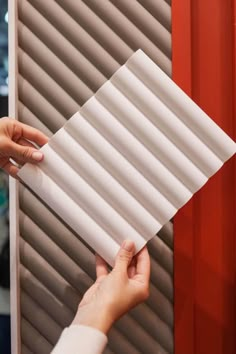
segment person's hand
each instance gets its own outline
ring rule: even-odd
[[[45,135],[36,129],[10,118],[6,117],[0,119],[0,167],[13,177],[17,178],[18,167],[12,163],[11,164],[10,158],[14,160],[17,164],[21,165],[27,162],[36,163],[42,161],[43,157],[42,152],[38,151],[32,143],[34,143],[41,146],[47,143],[48,139]]]
[[[133,241],[125,240],[116,258],[115,266],[110,273],[104,260],[98,256],[96,258],[96,267],[97,279],[93,286],[88,289],[79,305],[77,313],[72,323],[89,326],[97,329],[106,334],[114,322],[129,310],[145,300],[149,294],[150,260],[147,248],[145,246],[133,259],[134,251],[134,245]]]

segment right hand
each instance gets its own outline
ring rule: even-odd
[[[115,321],[128,311],[147,298],[149,294],[150,262],[148,251],[146,246],[133,258],[134,254],[134,243],[126,239],[118,253],[113,270],[109,273],[106,263],[101,257],[97,256],[96,265],[97,279],[93,286],[88,289],[79,305],[78,311],[72,324],[79,324],[94,327],[106,334]]]

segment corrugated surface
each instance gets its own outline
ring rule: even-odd
[[[18,78],[19,98],[18,106],[19,120],[43,130],[48,135],[56,132],[66,121],[128,58],[136,49],[141,48],[171,76],[171,8],[169,3],[163,0],[117,1],[77,1],[19,0],[18,41],[19,74]],[[49,353],[63,327],[69,324],[84,290],[91,284],[94,277],[94,258],[92,252],[77,235],[25,187],[20,187],[20,251],[21,265],[20,270],[22,295],[21,300],[21,313],[22,353]],[[151,294],[148,300],[119,321],[111,331],[107,353],[173,353],[173,235],[171,222],[150,243],[150,252],[152,257]]]
[[[138,50],[129,59],[82,107],[52,139],[41,149],[44,153],[44,161],[39,165],[26,164],[17,175],[38,195],[97,252],[112,266],[120,246],[127,236],[135,242],[137,253],[177,212],[206,182],[236,150],[234,142],[187,96],[169,78],[142,50]]]

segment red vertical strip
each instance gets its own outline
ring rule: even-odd
[[[175,277],[174,283],[175,299],[175,354],[181,354],[187,353],[194,354],[194,312],[193,271],[193,233],[193,204],[191,200],[175,217],[174,228],[174,263],[175,267],[174,271]],[[191,59],[192,55],[191,42],[192,37],[191,30],[191,0],[172,0],[172,78],[190,97],[192,94],[192,63]]]
[[[217,354],[230,353],[236,353],[235,329],[235,305],[236,301],[235,280],[235,267],[236,257],[235,236],[236,197],[235,182],[235,158],[229,161],[207,184],[186,207],[181,210],[175,218],[174,226],[175,238],[175,353],[187,354],[192,353],[198,354],[212,353]],[[217,0],[192,0],[184,10],[182,1],[173,0],[173,78],[215,120],[232,138],[235,133],[235,72],[234,68],[235,42],[235,20],[232,9],[233,2]],[[190,45],[187,41],[189,57],[181,62],[179,59],[182,52],[187,56],[185,37],[190,37]],[[190,25],[186,26],[190,19]]]
[[[233,94],[234,114],[233,120],[234,122],[234,128],[233,126],[234,134],[234,139],[236,142],[236,0],[232,0],[232,11],[233,17],[232,15],[233,33],[233,64],[232,62],[233,68]],[[234,262],[234,297],[236,300],[236,262]],[[236,256],[236,222],[235,220],[234,229],[234,236],[235,234],[234,241],[234,253]],[[234,162],[234,182],[236,185],[236,162]],[[235,329],[236,327],[236,304],[234,309],[235,321]],[[236,197],[235,195],[234,204],[234,209],[236,212]],[[234,192],[236,193],[236,186]]]
[[[212,352],[216,353],[235,353],[234,333],[235,329],[234,322],[234,284],[233,280],[234,274],[234,233],[235,213],[234,206],[235,192],[234,187],[233,158],[213,177],[197,196],[194,206],[195,233],[194,238],[194,265],[195,287],[195,349],[196,353]],[[233,41],[232,32],[232,9],[230,1],[212,0],[193,0],[192,45],[193,51],[192,64],[193,98],[229,135],[233,136],[233,68],[232,64],[233,56],[232,47]]]

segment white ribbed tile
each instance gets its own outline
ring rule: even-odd
[[[137,251],[141,249],[147,241],[155,235],[161,228],[222,165],[236,150],[236,145],[152,60],[139,49],[82,107],[51,139],[42,149],[45,157],[43,162],[38,166],[27,164],[20,170],[19,177],[33,190],[92,247],[111,264],[122,241],[127,238],[135,241]]]

